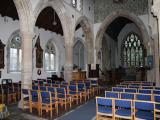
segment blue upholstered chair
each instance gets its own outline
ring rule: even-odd
[[[91,83],[92,82],[88,81],[86,82],[85,83],[85,87],[86,89],[89,93],[89,97],[93,95],[93,92],[91,87]]]
[[[77,84],[78,88],[78,92],[80,92],[82,96],[82,100],[84,97],[85,102],[87,100],[87,96],[89,100],[89,91],[87,91],[87,90],[84,83],[79,83]]]
[[[39,87],[40,91],[46,91],[47,89],[47,87],[45,86],[41,86]]]
[[[56,88],[52,87],[47,87],[47,89],[50,93],[51,91],[51,95],[54,100],[55,98],[56,100],[57,96]]]
[[[31,109],[36,108],[38,112],[38,115],[40,115],[40,108],[41,110],[40,105],[39,96],[39,92],[36,90],[31,90],[30,93],[29,100],[30,100],[29,104],[30,112],[32,113],[33,110]]]
[[[109,91],[105,91],[105,97],[110,98],[119,98],[119,92]]]
[[[123,99],[129,99],[134,100],[135,98],[135,94],[134,93],[130,93],[124,92],[125,93],[120,93],[120,98]]]
[[[154,94],[160,95],[160,90],[154,89],[153,91],[153,95]]]
[[[39,90],[39,88],[37,84],[36,86],[32,86],[32,90]]]
[[[150,94],[144,94],[138,93],[136,94],[135,95],[135,99],[137,100],[148,101],[152,101],[152,95]]]
[[[100,93],[100,88],[98,84],[98,80],[91,80],[91,85],[93,93],[93,96]]]
[[[152,86],[142,86],[142,89],[154,89],[154,87]]]
[[[138,92],[141,93],[148,94],[152,94],[152,90],[150,89],[139,89]]]
[[[67,110],[67,105],[68,103],[71,109],[72,104],[70,103],[72,103],[72,99],[70,95],[67,94],[66,89],[67,88],[61,88],[63,87],[59,88],[56,88],[58,101],[59,102],[61,106],[65,105],[65,110]]]
[[[160,113],[160,95],[154,95],[154,102],[156,102],[155,107],[156,111]]]
[[[81,92],[78,91],[78,86],[76,85],[69,85],[68,90],[68,94],[71,95],[73,101],[74,99],[78,105],[79,101],[80,101],[81,104],[81,99],[82,101],[81,97],[82,99]]]
[[[29,107],[29,101],[30,103],[29,99],[30,91],[29,89],[23,89],[21,90],[22,92],[21,91],[22,95],[21,93],[22,98],[21,96],[22,102],[22,108],[24,111],[25,106]]]
[[[124,92],[135,93],[137,92],[137,89],[135,88],[126,88],[124,91]]]
[[[119,92],[124,92],[124,88],[118,87],[112,87],[112,91]]]
[[[133,119],[133,109],[132,106],[133,108],[132,101],[133,100],[120,99],[115,99],[115,118],[132,119],[131,120]]]
[[[116,85],[116,87],[125,88],[127,88],[127,85]]]
[[[129,85],[128,88],[134,88],[139,89],[141,87],[138,85]]]
[[[47,85],[50,86],[51,86],[52,82],[52,80],[50,79],[45,80],[47,81]]]
[[[114,106],[113,99],[111,98],[97,97],[96,98],[96,110],[97,120],[99,120],[100,116],[112,117],[113,120],[114,118]]]
[[[54,99],[52,98],[51,93],[52,92],[45,91],[41,91],[40,94],[40,104],[41,108],[40,106],[41,110],[40,114],[42,117],[43,110],[47,111],[46,112],[50,111],[50,116],[52,119],[52,113],[55,108],[57,114],[58,116],[58,102]]]
[[[135,110],[134,115],[135,120],[143,119],[144,120],[155,120],[155,103],[154,102],[146,101],[139,101],[135,100],[134,103],[134,112]]]

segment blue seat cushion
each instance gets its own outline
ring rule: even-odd
[[[135,114],[136,118],[138,118],[148,120],[154,120],[154,113],[153,112],[145,111],[138,110]]]
[[[116,110],[115,114],[117,115],[124,116],[131,116],[131,110],[129,109],[120,109]]]
[[[101,106],[99,104],[98,108],[98,112],[108,114],[112,114],[112,108],[111,107]]]
[[[50,99],[42,99],[42,103],[46,104],[50,104]],[[56,102],[54,101],[56,100],[52,100],[52,103]]]
[[[38,97],[32,97],[32,102],[38,102]]]
[[[61,94],[60,95],[59,93],[58,98],[65,98],[65,95]]]
[[[80,94],[80,92],[72,91],[68,92],[73,95],[76,94]]]

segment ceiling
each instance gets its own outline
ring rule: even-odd
[[[38,26],[40,28],[44,28],[45,30],[49,30],[53,32],[57,32],[55,33],[63,35],[63,31],[62,26],[60,20],[58,16],[54,10],[55,9],[53,9],[50,7],[46,7],[46,8],[42,10],[38,17],[38,18],[36,22],[36,26]],[[53,21],[57,21],[55,22],[58,24],[54,25],[53,26]],[[55,15],[55,20],[54,19],[54,13]]]
[[[130,23],[134,23],[132,21],[124,17],[119,17],[115,19],[108,27],[106,31],[107,34],[115,40],[117,41],[117,38],[120,32],[126,24]]]
[[[18,20],[19,18],[18,19],[18,14],[15,6],[13,0],[0,0],[0,13],[2,17],[7,16],[13,18],[13,20]]]
[[[52,7],[48,7],[46,8],[40,13],[36,22],[36,26],[40,28],[44,28],[45,30],[49,30],[53,32],[57,32],[55,33],[63,35],[63,31],[61,23],[59,18],[57,14],[55,12],[55,20],[57,24],[55,25],[53,25],[54,17],[54,9],[50,8]],[[0,13],[2,17],[6,16],[10,17],[14,20],[19,20],[18,14],[15,6],[13,0],[0,0]]]

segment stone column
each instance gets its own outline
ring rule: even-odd
[[[22,46],[22,88],[31,88],[32,84],[32,43],[33,33],[31,33],[27,31],[22,31],[22,39],[23,37]]]
[[[159,10],[160,12],[160,6],[159,8],[160,4],[160,1],[158,0],[154,0],[156,1],[152,1],[154,2],[152,7],[152,11],[155,16],[157,16],[158,24],[158,29],[157,33],[158,39],[155,35],[154,43],[155,47],[154,45],[155,51],[154,50],[155,54],[155,72],[156,86],[160,86],[160,82],[159,69],[160,71],[159,66],[159,62],[160,50],[159,45],[160,47],[160,15]],[[153,26],[151,27],[155,27],[157,26]]]
[[[23,88],[27,89],[31,89],[32,85],[32,43],[33,33],[28,31],[21,31],[22,39],[22,66],[21,81],[21,86],[22,90]],[[18,107],[21,108],[22,108],[22,100],[20,100]]]
[[[65,81],[71,81],[72,80],[72,76],[73,62],[73,50],[72,43],[69,44],[68,42],[65,46],[66,52],[66,60],[64,68],[64,75]]]

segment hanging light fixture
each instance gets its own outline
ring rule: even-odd
[[[56,24],[57,26],[57,23],[55,17],[55,9],[54,12],[54,19],[52,24],[55,26]]]

